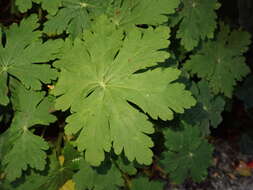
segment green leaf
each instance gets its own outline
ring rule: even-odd
[[[179,4],[179,0],[170,0],[169,2],[166,0],[159,0],[155,1],[151,0],[134,0],[136,1],[128,0],[85,0],[81,2],[78,0],[67,0],[63,2],[63,8],[59,10],[55,16],[48,16],[48,22],[45,23],[44,32],[51,34],[60,34],[65,31],[70,34],[72,38],[75,38],[81,34],[85,29],[89,29],[92,21],[102,14],[107,14],[114,23],[118,26],[123,27],[127,29],[134,27],[138,24],[158,25],[166,22],[167,18],[166,14],[174,13]]]
[[[85,189],[90,190],[118,190],[120,186],[123,186],[123,179],[122,179],[120,171],[118,170],[114,164],[109,164],[109,165],[106,163],[102,165],[98,168],[92,168],[88,163],[83,160],[80,164],[80,170],[74,175],[73,180],[75,183],[76,190],[81,190]]]
[[[2,44],[2,40],[3,30],[1,24],[0,26],[0,44]]]
[[[17,81],[13,79],[12,79],[10,83],[11,87],[12,95],[11,101],[12,100],[13,107],[15,111],[15,116],[12,121],[12,125],[13,125],[17,128],[19,128],[25,130],[37,124],[46,125],[50,124],[56,120],[56,117],[53,115],[49,113],[53,111],[54,111],[54,104],[53,106],[54,97],[50,96],[45,97],[46,92],[40,92],[36,91],[28,90]]]
[[[45,97],[45,93],[41,92],[37,92],[30,90],[25,89],[20,83],[12,79],[11,81],[13,104],[14,109],[15,113],[11,126],[6,132],[1,135],[2,140],[0,143],[0,147],[4,149],[1,152],[3,159],[2,163],[5,167],[6,176],[9,181],[12,181],[21,176],[22,172],[27,170],[29,168],[33,168],[39,170],[43,170],[45,166],[46,162],[46,154],[47,153],[43,152],[49,148],[47,143],[40,137],[35,135],[29,131],[29,128],[37,124],[46,125],[56,120],[56,117],[50,114],[49,112],[52,107],[52,99],[49,97]]]
[[[40,170],[44,170],[46,162],[45,160],[46,158],[46,154],[44,151],[48,149],[48,145],[41,137],[34,135],[29,131],[25,129],[15,141],[15,143],[10,151],[6,155],[3,160],[3,164],[6,165],[5,171],[7,175],[5,176],[8,180],[12,181],[21,176],[23,171],[27,170],[28,166],[35,169]]]
[[[45,171],[39,173],[33,172],[29,175],[25,175],[25,177],[22,182],[18,183],[16,182],[17,185],[15,189],[18,190],[59,190],[59,189],[66,181],[71,179],[74,173],[74,172],[70,169],[68,164],[61,165],[59,162],[54,152],[54,154],[50,155],[49,158],[49,167],[44,170]]]
[[[57,12],[58,8],[61,4],[62,0],[15,0],[15,4],[22,13],[27,12],[27,10],[28,10],[32,8],[32,3],[34,3],[41,4],[42,8],[47,11],[47,12],[51,14],[55,14]]]
[[[111,1],[112,0],[81,0],[83,1],[77,0],[66,0],[62,2],[62,8],[58,11],[56,15],[49,15],[48,17],[48,21],[45,23],[44,28],[44,32],[48,33],[49,34],[60,34],[64,31],[65,31],[70,34],[73,39],[80,35],[85,29],[89,28],[92,20],[102,13],[104,13],[109,5]]]
[[[214,94],[222,93],[226,96],[231,98],[234,86],[235,86],[237,81],[239,81],[250,72],[249,67],[245,63],[245,59],[243,55],[248,49],[249,44],[251,43],[250,38],[250,33],[239,30],[230,31],[229,27],[221,23],[221,30],[217,37],[215,41],[209,41],[203,44],[203,47],[195,54],[191,56],[189,60],[185,63],[184,68],[192,74],[197,74],[197,76],[206,80],[209,82],[209,86]]]
[[[46,182],[47,177],[45,176],[40,175],[36,173],[32,173],[31,175],[25,177],[25,179],[23,183],[18,183],[18,185],[13,189],[18,190],[44,190],[39,188]],[[57,189],[52,189],[55,190]],[[47,190],[49,190],[48,188]]]
[[[50,156],[50,169],[48,173],[45,177],[46,177],[45,180],[42,185],[39,186],[38,190],[57,190],[65,184],[67,180],[71,179],[74,173],[72,169],[69,164],[71,162],[65,162],[62,166],[60,163],[55,154],[51,155]]]
[[[155,25],[159,25],[165,23],[168,19],[167,14],[171,14],[174,13],[180,2],[180,0],[169,0],[171,1],[163,0],[156,0],[158,1],[150,0],[138,0],[134,1],[130,0],[115,0],[112,6],[110,7],[108,11],[107,11],[111,18],[113,22],[121,27],[129,28],[139,24]]]
[[[246,108],[247,109],[249,109],[253,107],[253,77],[252,75],[247,78],[246,79],[243,84],[243,85],[239,87],[236,91],[235,96],[236,94],[237,98],[243,101]]]
[[[217,8],[217,1],[215,0],[182,0],[182,7],[181,11],[179,11],[177,16],[175,20],[179,21],[179,28],[177,32],[177,38],[181,39],[181,43],[185,48],[187,51],[191,50],[198,45],[200,40],[204,40],[208,38],[213,38],[213,35],[216,28],[216,20],[217,16],[215,12]]]
[[[80,151],[86,150],[84,159],[93,165],[99,165],[104,159],[104,151],[109,152],[113,143],[114,152],[118,155],[124,150],[126,156],[131,162],[135,159],[142,164],[150,164],[152,161],[152,153],[150,149],[153,145],[152,139],[146,134],[152,134],[154,130],[147,117],[128,103],[131,102],[138,106],[145,112],[155,119],[159,117],[164,120],[169,120],[173,119],[173,111],[179,113],[183,113],[185,108],[189,108],[196,103],[189,91],[184,90],[184,85],[179,83],[173,82],[180,76],[180,71],[174,68],[169,68],[165,70],[159,69],[152,70],[136,74],[140,69],[144,69],[157,63],[162,62],[169,57],[169,53],[159,50],[167,47],[168,43],[168,35],[169,29],[166,27],[159,27],[155,29],[150,28],[146,30],[133,29],[126,34],[120,29],[116,29],[116,26],[110,22],[105,17],[101,17],[84,36],[83,40],[76,40],[72,48],[65,53],[61,60],[54,65],[62,70],[59,79],[54,90],[54,94],[59,97],[56,101],[56,106],[58,109],[67,110],[70,106],[72,115],[67,118],[67,125],[65,129],[67,134],[79,134],[75,142]]]
[[[199,127],[194,127],[184,124],[182,125],[184,126],[183,130],[174,131],[171,129],[169,129],[164,132],[165,138],[165,145],[167,149],[163,154],[164,159],[160,161],[162,165],[169,174],[170,178],[176,183],[182,183],[187,177],[191,177],[194,181],[199,182],[205,178],[207,174],[207,168],[211,165],[213,148],[205,139],[201,137],[201,132]]]
[[[216,127],[221,123],[222,119],[221,113],[224,110],[225,102],[222,96],[216,96],[212,94],[208,86],[208,82],[207,82],[203,80],[197,83],[198,84],[193,83],[191,90],[194,96],[196,97],[198,104],[194,107],[192,109],[186,110],[185,114],[181,118],[189,123],[189,124],[194,125],[198,125],[201,129],[202,130],[204,135],[209,135],[210,133],[210,129],[209,131],[210,126],[215,127]]]
[[[160,181],[149,181],[149,179],[144,177],[139,177],[132,180],[131,190],[163,190],[164,183],[163,183]]]
[[[18,27],[17,23],[12,25],[9,30],[6,30],[6,42],[5,46],[0,46],[0,104],[6,105],[9,101],[7,95],[8,91],[7,82],[8,77],[17,79],[28,88],[31,88],[38,91],[41,87],[41,82],[45,83],[49,83],[57,77],[57,72],[53,69],[47,64],[40,64],[46,62],[47,62],[56,58],[60,47],[61,47],[61,41],[52,41],[50,40],[44,43],[42,43],[40,38],[41,34],[39,31],[33,31],[38,27],[37,20],[36,16],[33,15],[28,18],[22,21]]]
[[[115,159],[115,162],[117,166],[122,172],[127,174],[130,175],[135,175],[137,173],[137,169],[136,169],[134,164],[133,162],[129,162],[125,157],[120,156],[116,161]]]

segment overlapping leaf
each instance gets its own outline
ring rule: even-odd
[[[110,4],[111,0],[102,0],[104,1],[98,0],[65,0],[67,1],[62,1],[62,8],[58,11],[56,15],[50,15],[48,16],[48,20],[45,24],[44,31],[45,32],[49,34],[60,34],[64,31],[65,31],[70,34],[72,38],[75,38],[81,34],[85,29],[89,28],[92,20],[102,13],[104,13],[107,9],[107,8]]]
[[[67,0],[63,2],[63,8],[59,10],[55,16],[48,16],[49,21],[45,25],[44,31],[47,33],[56,33],[58,34],[66,31],[71,34],[72,37],[75,38],[81,34],[85,29],[89,28],[92,20],[96,19],[99,15],[103,13],[108,15],[116,25],[126,28],[140,24],[156,25],[161,24],[167,21],[167,17],[166,14],[174,13],[179,4],[179,0],[159,0],[155,1],[151,0],[102,0],[104,1],[98,0]]]
[[[1,151],[3,157],[2,164],[5,168],[6,175],[8,180],[12,181],[21,176],[22,172],[29,168],[33,168],[39,170],[43,170],[45,166],[46,162],[46,154],[47,153],[43,152],[49,148],[47,143],[40,137],[33,134],[29,129],[31,127],[37,124],[47,125],[51,122],[55,121],[55,116],[51,115],[49,112],[52,107],[52,100],[48,97],[44,98],[45,94],[42,92],[35,92],[31,90],[26,90],[22,85],[17,82],[12,81],[13,87],[12,92],[13,98],[12,102],[15,110],[15,115],[12,122],[11,126],[6,132],[1,135],[2,140],[1,143],[1,148],[4,148]]]
[[[248,75],[250,76],[244,81],[243,85],[239,87],[236,91],[236,94],[234,94],[238,97],[237,98],[243,101],[246,108],[247,109],[251,109],[253,106],[253,76],[251,75],[252,76]]]
[[[115,159],[115,163],[116,163],[118,168],[124,173],[128,174],[129,175],[135,175],[137,173],[137,169],[135,168],[135,164],[133,162],[129,162],[125,157],[119,157],[116,161]]]
[[[49,170],[47,167],[47,170],[39,173],[37,172],[32,171],[31,174],[27,175],[24,176],[23,181],[16,186],[15,190],[43,190],[57,190],[64,185],[67,180],[71,179],[73,175],[73,171],[69,169],[67,164],[61,165],[55,155],[54,154],[49,156]]]
[[[232,96],[233,89],[237,81],[239,81],[250,72],[249,67],[245,63],[245,59],[243,55],[247,50],[249,45],[251,42],[249,33],[240,30],[236,30],[230,31],[229,27],[221,23],[220,29],[221,30],[217,37],[216,41],[209,41],[203,44],[203,46],[196,54],[191,56],[190,61],[189,59],[183,67],[192,74],[197,74],[201,78],[205,79],[209,82],[209,86],[215,94],[222,93],[228,97]]]
[[[120,172],[116,167],[114,164],[104,164],[102,165],[98,168],[92,168],[88,163],[83,160],[80,164],[80,170],[74,175],[73,180],[75,182],[75,186],[76,190],[81,190],[85,189],[90,190],[108,190],[106,189],[114,190],[118,190],[120,186],[123,186],[123,179]]]
[[[178,14],[174,19],[180,22],[178,31],[177,32],[177,38],[181,38],[181,43],[185,48],[187,50],[191,50],[198,45],[200,40],[204,40],[208,38],[213,38],[214,31],[216,28],[216,20],[217,16],[215,12],[215,10],[219,7],[216,5],[218,5],[216,0],[182,0],[182,7],[178,13]]]
[[[164,120],[169,120],[173,118],[173,111],[183,113],[185,108],[189,108],[196,103],[189,91],[184,90],[184,85],[179,83],[172,83],[180,76],[180,71],[173,68],[169,68],[165,70],[159,69],[151,70],[143,73],[133,74],[139,70],[154,65],[158,62],[164,61],[169,55],[167,52],[159,50],[167,47],[169,30],[167,27],[159,27],[155,29],[150,28],[146,30],[133,29],[124,36],[124,32],[120,29],[116,29],[116,26],[103,16],[92,27],[92,29],[86,32],[83,40],[76,40],[72,49],[69,50],[55,66],[61,69],[59,80],[55,88],[54,94],[58,96],[61,95],[56,101],[56,108],[65,110],[71,107],[72,115],[67,118],[66,134],[73,134],[79,133],[76,143],[80,151],[86,150],[85,155],[87,161],[94,165],[99,165],[104,159],[104,151],[110,152],[112,141],[115,153],[119,154],[124,150],[126,157],[132,162],[135,158],[139,163],[150,164],[152,160],[152,153],[150,149],[154,144],[147,135],[153,133],[153,128],[151,123],[147,121],[147,117],[132,106],[127,102],[134,103],[155,119],[159,117]]]
[[[197,84],[193,83],[191,90],[193,94],[196,98],[198,103],[195,107],[186,111],[182,118],[190,124],[199,126],[203,132],[204,135],[208,135],[210,132],[209,128],[212,126],[213,127],[217,127],[218,125],[222,120],[221,112],[224,110],[225,103],[224,99],[220,96],[215,96],[211,93],[207,82],[205,81],[201,81]]]
[[[37,90],[41,88],[41,82],[48,83],[53,79],[56,79],[56,71],[50,68],[49,64],[40,64],[56,58],[58,52],[61,45],[61,41],[50,41],[43,43],[40,38],[41,33],[38,31],[33,31],[38,27],[37,20],[36,16],[33,15],[28,18],[21,21],[20,25],[14,24],[11,26],[9,30],[6,30],[6,43],[4,47],[2,43],[0,46],[0,104],[6,105],[9,101],[7,96],[8,90],[7,84],[8,76],[11,78],[16,78],[22,82],[27,88],[31,88]]]
[[[145,190],[143,189],[148,190],[163,190],[163,188],[164,184],[162,182],[158,181],[149,181],[148,178],[142,177],[138,177],[140,178],[137,178],[132,181],[131,190]]]
[[[164,132],[165,138],[165,145],[167,149],[163,154],[164,159],[160,161],[162,165],[169,174],[169,177],[176,183],[182,183],[187,177],[191,177],[193,180],[198,182],[204,179],[207,174],[207,168],[211,165],[212,155],[213,148],[205,139],[201,137],[201,132],[199,127],[194,127],[184,124],[184,129],[176,131],[169,129]]]
[[[32,3],[34,3],[41,4],[41,5],[43,9],[48,11],[51,14],[55,14],[57,12],[58,8],[61,4],[62,0],[15,0],[15,4],[22,13],[23,13],[32,8]]]
[[[138,25],[138,24],[157,25],[165,23],[168,19],[166,15],[174,13],[176,8],[179,6],[180,0],[169,0],[171,1],[163,0],[156,0],[158,1],[150,0],[114,0],[110,7],[109,7],[107,12],[110,16],[113,22],[119,26],[129,28],[127,27]]]

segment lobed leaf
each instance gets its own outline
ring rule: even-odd
[[[107,189],[114,190],[118,190],[120,186],[123,186],[123,179],[120,172],[116,167],[114,164],[110,165],[105,164],[101,166],[98,168],[92,168],[88,163],[83,160],[80,164],[80,170],[74,175],[73,180],[75,182],[75,186],[76,190],[81,190],[85,189],[90,190],[109,190]]]
[[[216,20],[217,16],[215,12],[217,8],[217,1],[215,0],[182,0],[182,7],[178,14],[174,19],[175,20],[180,23],[179,24],[179,28],[177,32],[177,38],[181,39],[181,43],[185,48],[185,49],[189,51],[196,47],[202,39],[203,40],[213,38],[215,29],[216,29]]]
[[[185,124],[183,130],[174,131],[171,129],[169,129],[164,132],[165,138],[165,145],[167,149],[163,154],[164,159],[160,161],[162,165],[169,174],[170,178],[176,183],[182,183],[187,177],[191,177],[195,181],[199,182],[204,179],[207,174],[207,168],[211,165],[213,148],[202,136],[201,138],[201,132],[200,128],[192,126]]]
[[[131,186],[131,190],[145,190],[143,189],[148,190],[162,190],[164,185],[162,182],[158,181],[149,181],[149,179],[144,177],[139,177],[134,179],[133,178]]]
[[[209,86],[214,94],[222,93],[226,96],[231,98],[234,86],[235,86],[237,81],[239,81],[250,72],[249,68],[245,63],[245,59],[243,55],[247,50],[250,43],[250,34],[246,32],[240,30],[236,30],[230,31],[229,27],[221,22],[221,30],[217,37],[215,41],[209,41],[203,44],[203,47],[195,54],[191,56],[189,60],[185,63],[184,68],[192,74],[197,74],[197,76],[206,80],[209,82]]]
[[[107,12],[110,16],[113,22],[117,25],[121,27],[130,28],[133,26],[142,24],[153,25],[159,25],[163,24],[168,21],[167,15],[170,14],[174,13],[176,8],[179,6],[180,0],[169,0],[171,1],[163,0],[134,0],[136,1],[130,0],[114,0],[111,6]]]
[[[13,94],[12,95],[13,100],[12,102],[15,112],[14,118],[13,118],[11,126],[6,132],[1,135],[2,141],[0,142],[2,150],[1,153],[3,157],[2,163],[5,168],[6,175],[8,180],[12,181],[21,176],[22,172],[27,170],[29,168],[33,168],[39,170],[43,170],[45,166],[46,162],[46,155],[45,151],[49,148],[47,143],[40,137],[33,134],[29,129],[31,127],[37,124],[46,125],[56,120],[56,117],[50,114],[49,112],[52,107],[52,99],[49,97],[45,97],[45,93],[41,92],[37,92],[30,90],[25,89],[22,85],[13,79],[12,78],[11,85]]]
[[[60,34],[64,31],[70,34],[73,39],[81,35],[85,30],[90,28],[92,21],[98,19],[96,18],[102,14],[106,14],[117,26],[127,29],[134,27],[139,24],[157,25],[165,23],[167,20],[166,14],[170,14],[174,13],[179,4],[179,0],[159,0],[155,1],[151,0],[102,0],[84,0],[80,2],[80,0],[67,0],[62,2],[63,8],[58,11],[56,15],[48,16],[48,20],[45,24],[44,31],[49,34]]]
[[[20,25],[14,24],[11,26],[9,30],[6,30],[6,44],[1,46],[0,47],[0,104],[7,105],[9,101],[7,94],[8,94],[8,77],[18,79],[25,87],[30,88],[34,90],[39,90],[41,87],[41,82],[45,83],[49,83],[57,77],[57,72],[53,69],[47,64],[41,64],[53,60],[57,57],[57,53],[62,45],[62,41],[52,41],[50,40],[42,44],[40,37],[41,33],[38,31],[34,31],[38,26],[37,20],[36,16],[33,15],[28,18],[21,21]]]
[[[191,109],[187,110],[186,111],[182,118],[184,120],[190,124],[193,125],[198,125],[201,129],[203,131],[203,135],[209,135],[210,133],[210,127],[216,127],[221,123],[222,119],[221,113],[223,112],[225,104],[225,102],[222,96],[213,95],[210,90],[208,86],[208,82],[203,80],[197,83],[198,84],[193,83],[191,90],[197,101],[198,102],[196,106]]]
[[[22,13],[26,12],[30,9],[32,8],[32,3],[34,3],[41,4],[42,8],[47,11],[47,12],[51,14],[55,14],[60,6],[62,1],[63,0],[15,0],[15,4]]]
[[[155,29],[150,28],[146,30],[133,29],[127,33],[125,37],[123,31],[119,29],[104,16],[93,25],[91,29],[84,34],[84,39],[75,41],[73,47],[63,56],[61,60],[55,63],[55,66],[61,69],[59,80],[54,90],[54,94],[59,97],[56,101],[56,106],[58,109],[67,110],[70,106],[72,115],[67,118],[67,125],[64,131],[68,134],[79,134],[75,143],[80,151],[86,150],[84,159],[93,165],[99,165],[104,159],[104,151],[109,152],[112,146],[117,156],[124,150],[126,157],[132,162],[135,158],[139,163],[150,164],[152,161],[152,153],[150,149],[153,145],[152,139],[146,135],[154,132],[152,125],[148,120],[146,116],[135,109],[129,102],[136,104],[145,112],[155,119],[159,117],[165,120],[173,118],[173,111],[183,113],[185,108],[189,108],[196,103],[190,93],[184,90],[184,85],[177,83],[172,83],[180,76],[180,71],[173,68],[165,69],[167,70],[158,69],[146,72],[135,74],[138,70],[149,67],[165,60],[169,55],[167,52],[159,50],[168,46],[168,35],[169,29],[166,27],[159,27]]]

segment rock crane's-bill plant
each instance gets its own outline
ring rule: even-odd
[[[208,168],[211,164],[213,147],[205,138],[210,132],[210,127],[217,127],[222,120],[221,114],[224,109],[226,101],[232,97],[237,82],[242,80],[251,70],[245,63],[244,54],[251,42],[249,34],[241,29],[231,28],[218,18],[216,12],[220,5],[216,0],[62,0],[14,0],[12,6],[25,15],[21,22],[0,28],[0,114],[1,124],[0,145],[0,189],[7,190],[51,190],[68,189],[75,190],[163,189],[164,181],[150,181],[146,172],[142,173],[143,169],[153,164],[158,164],[164,174],[174,183],[182,183],[187,177],[198,182],[205,179]],[[163,153],[154,154],[157,147],[162,145]],[[159,125],[161,120],[166,123],[166,127]],[[154,138],[160,133],[160,139]]]

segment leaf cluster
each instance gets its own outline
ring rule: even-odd
[[[181,183],[188,178],[199,182],[207,176],[207,169],[211,163],[213,147],[205,138],[210,132],[210,127],[217,127],[222,121],[221,115],[225,108],[226,100],[231,99],[237,82],[251,72],[243,57],[251,43],[249,34],[241,29],[231,28],[221,21],[218,26],[216,9],[221,5],[215,0],[76,0],[14,0],[12,6],[17,15],[21,15],[20,21],[9,26],[0,27],[0,190],[63,190],[67,188],[75,190],[163,189],[165,182],[152,180],[154,176],[149,172],[150,166],[161,168],[157,173],[162,176],[162,170],[174,183]],[[244,88],[239,88],[236,94],[250,107],[249,94]],[[162,144],[162,157],[157,157],[157,146]],[[153,140],[158,133],[164,141]],[[246,89],[252,82],[250,77],[245,83]],[[164,122],[166,127],[154,124],[158,121]]]

